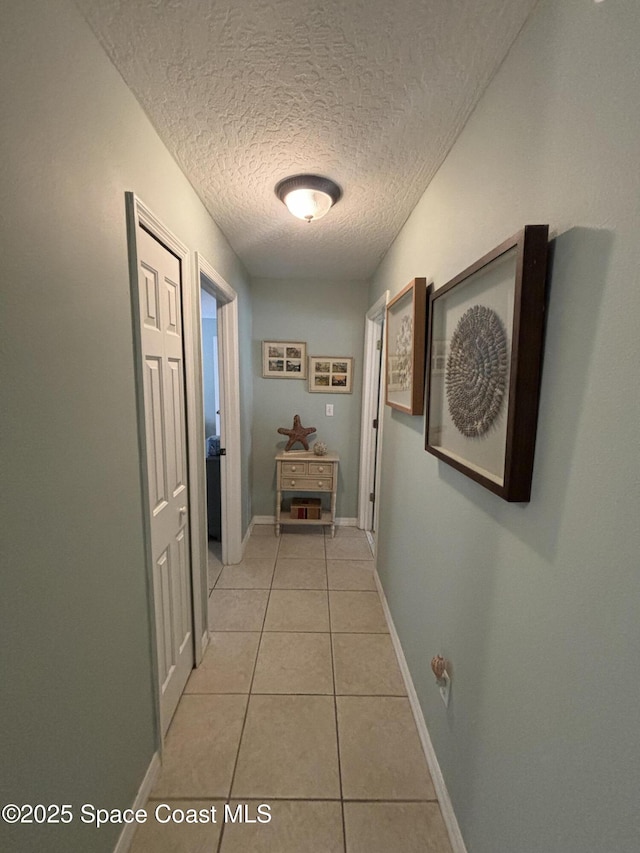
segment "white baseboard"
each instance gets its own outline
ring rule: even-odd
[[[132,807],[134,811],[145,807],[147,801],[150,793],[158,777],[161,767],[159,753],[155,752],[153,756]],[[128,853],[131,846],[135,830],[138,824],[134,823],[125,825],[120,835],[117,843],[113,853]]]
[[[252,530],[254,525],[267,525],[275,523],[275,516],[253,516],[250,526]]]
[[[249,529],[252,530],[254,525],[260,525],[275,524],[275,516],[253,516]],[[336,526],[357,526],[357,518],[352,518],[346,517],[344,518],[336,518],[335,522]],[[282,518],[281,523],[286,525],[286,519]]]
[[[243,558],[246,546],[252,531],[255,523],[255,519],[252,519],[249,524],[241,545],[241,558]]]
[[[209,643],[209,634],[208,630],[205,630],[201,638],[201,648],[202,656],[204,656]]]
[[[468,853],[461,833],[430,736],[400,641],[399,637],[395,628],[382,585],[376,570],[374,575],[391,638],[396,653],[420,739],[433,782],[445,825],[447,829],[453,853]]]
[[[376,553],[376,539],[371,531],[365,531],[367,539],[369,543],[372,552],[375,559]]]

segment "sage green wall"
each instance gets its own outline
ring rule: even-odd
[[[386,411],[378,567],[469,853],[633,853],[640,845],[637,794],[640,784],[640,618],[638,323],[640,319],[640,5],[634,0],[595,4],[587,0],[541,1],[436,177],[375,274],[371,302],[387,287],[394,293],[413,276],[425,275],[438,287],[526,223],[551,223],[552,268],[532,499],[527,505],[509,505],[423,450],[423,419]],[[438,651],[453,663],[452,704],[444,709],[428,664]]]
[[[3,5],[1,40],[2,131],[0,145],[2,295],[4,384],[3,399],[3,539],[0,658],[2,671],[1,802],[92,804],[104,807],[130,807],[156,748],[147,580],[145,574],[124,193],[132,189],[190,248],[200,250],[239,293],[243,370],[243,417],[250,424],[251,366],[247,357],[251,335],[247,278],[240,264],[71,2],[30,1]],[[93,831],[76,818],[70,826],[19,827],[0,822],[0,849],[77,853],[113,851],[120,826]],[[244,434],[245,494],[251,441],[249,430]]]
[[[275,510],[275,453],[284,448],[287,438],[277,434],[277,427],[291,427],[294,414],[300,414],[303,426],[315,426],[317,431],[312,440],[323,440],[341,456],[337,504],[337,517],[355,518],[357,514],[362,377],[365,314],[368,308],[368,284],[360,281],[332,281],[253,279],[252,284],[253,324],[253,433],[254,463],[252,485],[254,515],[273,515]],[[306,340],[308,355],[354,356],[354,381],[352,394],[331,394],[309,393],[307,380],[262,379],[262,340]],[[334,404],[334,417],[325,416],[326,403]]]

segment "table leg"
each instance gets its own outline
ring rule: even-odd
[[[336,502],[337,494],[335,490],[331,494],[331,534],[332,538],[335,538],[335,524],[336,506]]]
[[[277,493],[276,507],[275,524],[275,533],[276,537],[280,537],[280,526],[281,506],[282,494],[280,490],[278,490]]]

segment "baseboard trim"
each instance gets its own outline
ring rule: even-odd
[[[245,549],[253,529],[255,523],[255,519],[252,519],[249,524],[241,545],[241,558],[244,558]]]
[[[419,736],[431,775],[443,818],[449,837],[453,853],[467,853],[466,848],[453,807],[429,733],[402,647],[398,636],[378,573],[374,571],[375,580],[392,641],[403,677]]]
[[[258,525],[275,524],[275,516],[253,516],[250,526],[250,530],[252,530],[254,525]],[[345,518],[336,518],[335,522],[336,526],[357,526],[357,518],[343,517]],[[280,520],[282,524],[286,524],[286,520],[284,517]]]
[[[256,515],[252,519],[250,526],[251,531],[255,525],[266,525],[275,523],[275,516],[261,516]]]
[[[376,540],[372,532],[373,531],[365,531],[367,539],[369,543],[372,552],[375,559],[376,553]]]
[[[201,638],[201,648],[202,656],[204,656],[209,643],[209,634],[208,630],[205,630]]]
[[[132,807],[134,811],[145,807],[149,796],[159,774],[161,765],[159,753],[155,752],[152,758],[136,797]],[[129,853],[137,823],[125,825],[120,835],[117,843],[113,853]]]

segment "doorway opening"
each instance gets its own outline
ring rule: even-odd
[[[218,320],[218,307],[216,297],[207,289],[207,277],[200,273],[200,293],[202,349],[203,398],[204,408],[206,485],[209,587],[213,586],[222,567],[221,479],[220,475],[221,457],[221,450],[226,450],[221,434]]]
[[[375,556],[377,547],[378,512],[379,506],[378,502],[384,404],[383,390],[385,355],[384,327],[389,291],[385,291],[378,301],[367,312],[365,322],[364,371],[361,440],[358,526],[365,531]]]
[[[199,352],[201,430],[200,473],[202,492],[207,494],[206,511],[203,526],[208,535],[205,539],[218,554],[222,565],[237,564],[242,560],[242,525],[239,358],[238,305],[237,294],[203,256],[196,252],[196,267],[200,296]]]

